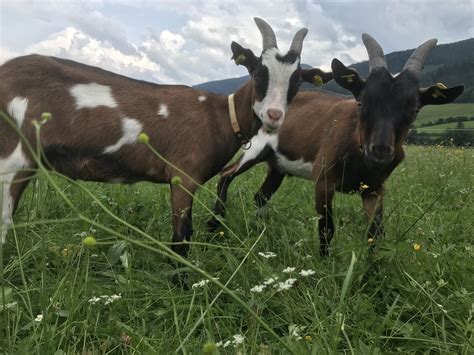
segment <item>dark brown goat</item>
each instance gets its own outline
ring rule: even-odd
[[[335,192],[360,192],[365,212],[370,221],[368,237],[373,238],[382,233],[383,184],[391,173],[404,158],[403,141],[420,108],[425,105],[449,103],[462,93],[463,86],[447,88],[439,84],[428,89],[420,89],[418,82],[423,63],[430,49],[436,44],[435,40],[428,41],[416,49],[399,75],[394,77],[388,72],[382,49],[372,37],[364,34],[363,39],[369,55],[370,72],[366,81],[360,79],[356,71],[347,68],[335,58],[332,64],[334,79],[342,86],[352,92],[356,100],[319,92],[300,92],[296,97],[280,130],[274,134],[269,134],[263,128],[252,140],[252,146],[238,161],[223,170],[218,186],[219,197],[213,210],[216,214],[224,215],[228,187],[234,178],[258,163],[266,161],[269,167],[266,179],[254,198],[260,213],[287,174],[315,181],[316,210],[319,216],[320,255],[327,255],[329,243],[334,233],[334,225],[332,215],[332,200]],[[209,228],[214,229],[219,225],[218,219],[212,218],[208,223]]]
[[[179,176],[183,182],[180,186],[170,185],[171,190],[174,251],[185,257],[188,249],[187,243],[192,235],[192,195],[198,187],[222,169],[240,147],[241,139],[237,137],[229,118],[228,97],[183,86],[159,85],[127,78],[101,69],[62,59],[35,55],[30,55],[11,60],[0,67],[0,109],[8,113],[11,119],[31,144],[35,146],[35,133],[32,121],[39,118],[44,111],[51,112],[53,119],[43,126],[40,137],[46,160],[50,167],[71,178],[89,181],[133,183],[139,181],[169,183],[174,176]],[[233,59],[247,68],[252,78],[237,91],[234,97],[238,124],[243,135],[250,138],[262,124],[269,129],[277,129],[284,120],[288,105],[295,95],[302,79],[311,77],[312,70],[301,72],[300,56],[307,29],[301,29],[295,36],[287,55],[280,54],[273,30],[266,22],[256,17],[255,21],[263,37],[263,53],[257,58],[252,51],[232,42]],[[3,187],[1,239],[4,239],[21,196],[36,166],[30,154],[21,142],[16,131],[4,120],[0,120],[0,182]],[[186,173],[190,178],[176,170],[151,153],[147,146],[137,143],[137,138],[142,131],[148,134],[150,144],[165,158]]]

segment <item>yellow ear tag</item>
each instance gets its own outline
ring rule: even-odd
[[[447,99],[447,97],[437,88],[436,88],[432,95],[433,98],[436,98],[441,97],[445,99]]]
[[[355,74],[351,74],[347,75],[341,76],[341,78],[345,78],[347,83],[352,83],[353,81],[353,77],[354,79]]]
[[[245,55],[241,54],[235,59],[236,66],[237,65],[243,64],[246,59]]]
[[[322,76],[316,75],[313,78],[313,84],[316,86],[321,86],[323,85],[323,81],[321,77]]]
[[[437,88],[442,89],[447,89],[447,87],[442,83],[437,83],[436,86]]]

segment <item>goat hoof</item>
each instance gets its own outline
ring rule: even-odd
[[[212,232],[211,233],[215,232],[221,227],[221,223],[217,218],[213,217],[207,221],[207,228],[208,232]]]

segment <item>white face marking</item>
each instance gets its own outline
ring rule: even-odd
[[[13,100],[12,99],[8,105],[7,110],[10,115],[16,122],[18,127],[21,127],[23,122],[25,118],[25,114],[27,109],[28,103],[28,99],[26,98],[17,96]]]
[[[274,150],[276,150],[278,145],[278,138],[277,134],[271,134],[267,133],[265,129],[260,129],[256,135],[252,137],[249,149],[245,151],[242,159],[239,165],[238,169],[242,168],[242,165],[251,160],[255,159],[262,151],[268,144]]]
[[[95,83],[88,84],[79,84],[75,85],[70,88],[70,94],[74,97],[76,106],[77,109],[86,108],[93,108],[103,106],[112,108],[116,108],[118,106],[117,103],[113,97],[111,89],[109,86],[106,86]]]
[[[268,129],[272,130],[277,129],[280,127],[284,120],[287,109],[287,100],[290,80],[291,76],[298,67],[300,62],[298,58],[293,64],[283,63],[277,60],[276,57],[279,53],[275,47],[271,49],[267,50],[262,54],[262,65],[266,66],[268,70],[269,81],[266,94],[262,101],[256,101],[253,106],[254,111]],[[278,121],[273,121],[268,117],[268,109],[278,110],[283,113],[281,117]]]
[[[208,97],[202,95],[198,97],[198,101],[200,102],[204,102],[207,98]]]
[[[161,117],[167,118],[169,117],[169,113],[168,106],[165,104],[160,104],[158,114]]]
[[[104,149],[104,154],[108,154],[116,152],[123,146],[127,144],[133,144],[137,142],[138,136],[143,130],[143,126],[138,120],[125,117],[122,120],[122,137],[118,140],[116,144],[110,146]]]
[[[13,201],[10,192],[10,187],[16,173],[20,170],[28,166],[27,160],[22,151],[21,145],[19,142],[14,151],[8,157],[0,159],[0,196],[2,200],[2,224],[0,236],[0,240],[3,244],[8,228],[11,223],[11,217],[13,210]]]
[[[278,152],[276,153],[278,165],[283,172],[288,173],[294,176],[299,177],[310,180],[312,179],[313,162],[305,162],[303,158],[296,160],[290,160],[285,156]]]

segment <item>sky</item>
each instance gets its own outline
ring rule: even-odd
[[[163,84],[179,84],[194,85],[203,82],[247,75],[245,68],[236,66],[231,59],[230,42],[235,41],[261,55],[261,36],[253,20],[254,16],[262,17],[274,28],[281,52],[286,52],[295,32],[303,26],[310,30],[303,44],[302,62],[328,70],[332,59],[336,57],[346,64],[367,60],[367,54],[361,40],[362,32],[370,33],[384,48],[385,53],[412,48],[431,38],[438,38],[439,43],[448,43],[474,37],[474,0],[375,0],[365,1],[340,0],[334,1],[298,0],[236,0],[167,1],[153,0],[35,0],[0,0],[0,63],[17,56],[36,53],[71,59],[131,77]]]

